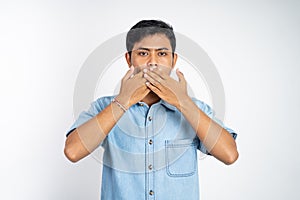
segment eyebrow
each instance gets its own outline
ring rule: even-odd
[[[135,50],[143,50],[150,51],[150,48],[139,47],[139,48]],[[156,51],[167,50],[170,50],[168,48],[164,47],[160,48],[154,50]]]

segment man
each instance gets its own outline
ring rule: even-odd
[[[142,20],[132,27],[127,35],[126,42],[127,52],[125,56],[129,69],[122,79],[119,95],[100,98],[93,102],[90,109],[86,112],[82,112],[68,133],[65,146],[65,154],[70,161],[76,162],[88,155],[100,145],[104,148],[101,199],[138,199],[155,199],[164,200],[185,199],[194,200],[199,199],[197,161],[196,149],[213,156],[226,164],[232,164],[238,158],[238,154],[235,141],[236,134],[221,123],[216,123],[213,119],[213,111],[204,103],[187,95],[187,84],[182,72],[176,70],[178,81],[171,78],[170,73],[177,61],[177,54],[175,53],[176,41],[172,27],[162,21],[154,20]]]

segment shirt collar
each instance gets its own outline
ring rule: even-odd
[[[160,101],[152,105],[157,105],[161,104],[162,105],[168,109],[174,111],[178,110],[177,109],[176,107],[172,105],[161,99]],[[143,102],[138,102],[137,105],[141,106],[142,105],[147,105]]]

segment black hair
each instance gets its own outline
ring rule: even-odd
[[[131,52],[135,43],[140,41],[144,38],[151,35],[159,34],[163,34],[169,39],[172,49],[172,53],[176,52],[175,51],[176,45],[176,41],[175,34],[174,34],[172,26],[160,20],[144,20],[140,21],[131,28],[127,34],[126,41],[126,46],[127,50],[131,56]]]

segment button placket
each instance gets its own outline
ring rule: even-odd
[[[154,191],[152,190],[150,190],[149,193],[150,196],[153,196],[154,195]]]
[[[148,113],[147,120],[146,125],[147,123],[147,138],[145,142],[149,143],[147,145],[146,143],[148,155],[147,156],[147,168],[148,186],[148,192],[149,200],[151,199],[155,199],[154,190],[154,168],[155,170],[154,161],[154,140],[153,136],[155,132],[153,124],[153,112],[151,112],[155,107],[150,108],[150,109]]]
[[[150,146],[151,145],[153,144],[153,140],[151,139],[150,138],[148,142]]]

